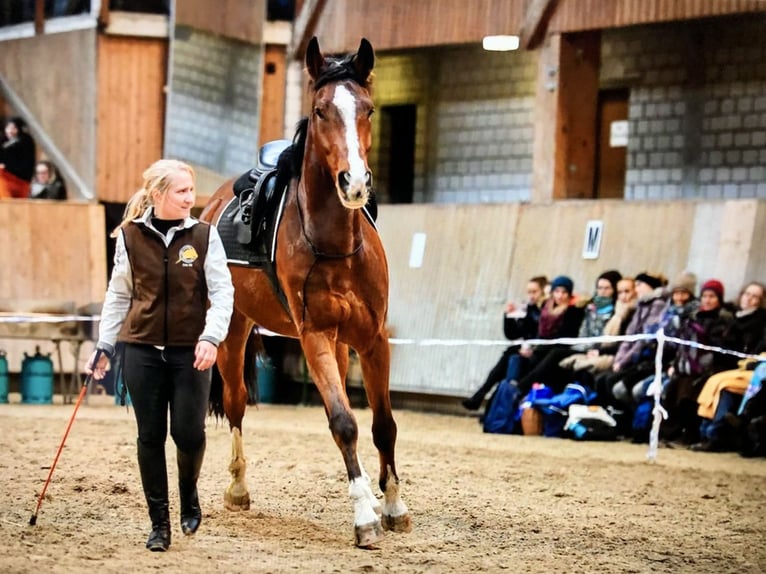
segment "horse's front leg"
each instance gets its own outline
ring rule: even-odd
[[[229,510],[248,510],[250,506],[250,498],[245,475],[246,469],[242,437],[242,423],[247,403],[247,390],[243,379],[244,369],[244,353],[247,340],[253,326],[252,322],[235,309],[232,316],[229,334],[219,347],[217,364],[223,380],[223,401],[224,413],[229,421],[232,434],[232,457],[228,468],[233,480],[224,492],[224,506]]]
[[[377,502],[369,484],[369,478],[364,475],[357,456],[358,426],[356,420],[351,410],[345,390],[345,381],[341,380],[337,356],[336,342],[324,333],[303,333],[301,341],[311,375],[322,397],[332,436],[341,452],[347,471],[349,483],[349,493],[354,509],[354,520],[355,542],[358,547],[370,547],[384,537],[380,519],[375,510]]]
[[[379,333],[371,346],[360,354],[364,384],[370,406],[373,412],[372,431],[373,441],[379,453],[380,466],[379,485],[384,494],[384,501],[382,515],[382,524],[384,529],[399,532],[411,532],[412,525],[408,509],[400,496],[399,479],[396,468],[395,457],[395,446],[397,435],[397,426],[392,414],[389,387],[390,363],[390,350],[388,341],[384,333]]]

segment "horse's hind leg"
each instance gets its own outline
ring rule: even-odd
[[[347,471],[349,482],[349,493],[354,509],[354,525],[356,546],[369,548],[382,538],[383,532],[380,519],[374,508],[372,501],[377,502],[369,484],[369,477],[365,480],[360,466],[357,453],[358,429],[357,422],[351,411],[345,389],[345,381],[341,380],[338,361],[336,353],[340,350],[348,351],[345,345],[338,348],[334,340],[323,333],[304,331],[301,337],[301,342],[312,377],[322,397],[332,436],[341,452]]]
[[[408,508],[401,498],[395,460],[395,446],[397,434],[397,427],[392,414],[389,389],[390,359],[390,349],[386,337],[381,333],[373,345],[364,352],[360,353],[360,357],[364,383],[369,403],[373,413],[372,431],[373,441],[379,452],[380,466],[379,485],[384,494],[384,501],[381,520],[384,529],[399,532],[409,532],[412,528]]]
[[[223,408],[232,430],[232,457],[229,465],[232,481],[224,493],[224,507],[230,510],[247,510],[251,504],[245,475],[246,469],[242,438],[242,423],[247,403],[247,390],[243,379],[244,369],[244,352],[248,337],[254,324],[242,314],[235,309],[232,317],[228,336],[219,346],[217,363],[224,382],[223,397]]]

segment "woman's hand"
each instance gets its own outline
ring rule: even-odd
[[[102,380],[110,368],[110,361],[107,355],[103,351],[95,350],[86,363],[84,370],[87,375],[91,375],[96,380]],[[98,353],[100,355],[97,363],[94,367],[94,361]]]
[[[217,347],[208,341],[199,341],[196,346],[195,351],[195,361],[193,367],[201,371],[206,370],[213,366],[217,358]]]

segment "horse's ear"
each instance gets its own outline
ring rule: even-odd
[[[366,82],[374,66],[374,62],[375,58],[373,48],[369,41],[365,38],[362,38],[356,55],[353,64],[359,78],[364,82]]]
[[[306,65],[308,72],[312,79],[316,80],[319,76],[324,65],[324,57],[320,50],[317,38],[314,35],[307,46],[306,55]]]

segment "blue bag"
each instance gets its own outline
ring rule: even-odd
[[[562,435],[568,415],[569,406],[575,404],[589,404],[597,398],[597,393],[591,390],[587,386],[577,383],[570,383],[565,388],[563,392],[550,398],[544,399],[537,399],[532,402],[532,406],[539,409],[543,414],[543,432],[544,436],[557,437]]]
[[[516,422],[515,417],[519,396],[519,389],[505,380],[499,384],[488,409],[484,416],[483,423],[483,432],[490,433],[513,434]]]

